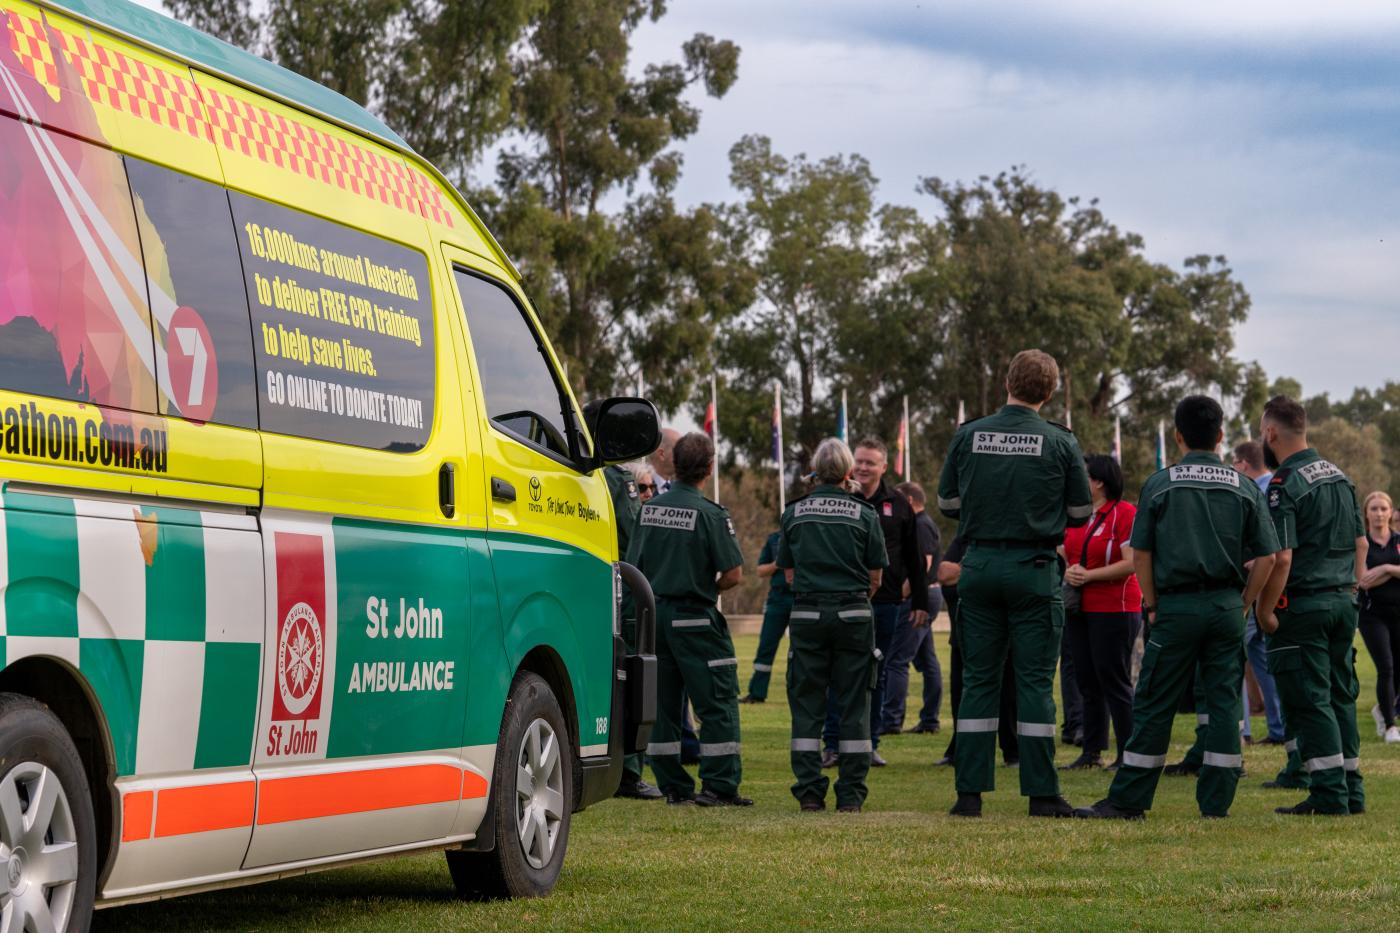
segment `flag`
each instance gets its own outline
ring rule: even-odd
[[[903,417],[900,422],[895,446],[896,452],[894,467],[897,475],[907,479],[906,447],[907,443],[907,417]]]
[[[703,430],[713,441],[715,437],[716,407],[713,398],[707,405],[703,423]]]
[[[1159,419],[1157,430],[1156,466],[1158,470],[1166,468],[1166,450],[1164,428],[1163,422]]]
[[[785,473],[782,436],[781,383],[775,383],[774,390],[774,400],[772,418],[772,455],[777,467],[779,503],[779,510],[780,516],[785,508]]]
[[[848,431],[847,406],[847,397],[846,390],[842,389],[841,404],[837,416],[836,437],[849,444]]]
[[[1113,459],[1121,465],[1122,460],[1121,420],[1121,417],[1116,416],[1115,419],[1112,453]]]

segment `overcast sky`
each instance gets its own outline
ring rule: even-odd
[[[739,80],[724,100],[704,100],[701,131],[682,147],[686,165],[678,195],[688,202],[729,198],[727,150],[744,133],[766,133],[783,154],[861,153],[873,164],[883,200],[932,207],[912,189],[921,174],[966,181],[1023,163],[1037,182],[1066,194],[1097,197],[1110,220],[1145,237],[1150,258],[1178,266],[1188,254],[1225,254],[1254,300],[1249,322],[1239,331],[1239,356],[1335,396],[1400,375],[1392,361],[1400,357],[1400,219],[1400,4],[1390,2],[1329,3],[1250,0],[1140,0],[1134,3],[1068,0],[1030,4],[993,0],[672,0],[666,18],[637,32],[635,62],[676,60],[681,42],[700,30],[742,46]]]

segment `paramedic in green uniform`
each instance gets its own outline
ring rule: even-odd
[[[612,499],[619,542],[619,555],[626,555],[641,508],[636,481],[630,470],[622,466],[610,464],[604,467],[603,472]],[[624,756],[622,780],[614,796],[645,800],[660,799],[662,795],[656,788],[642,780],[642,765],[641,754]],[[628,651],[636,651],[636,623],[635,612],[629,591],[625,596],[622,606],[622,634]]]
[[[855,461],[849,447],[837,438],[828,438],[820,443],[811,462],[818,486],[808,495],[789,506],[783,514],[777,562],[796,593],[789,618],[790,646],[787,681],[791,721],[791,764],[797,782],[791,788],[803,811],[824,810],[828,780],[821,767],[822,729],[826,719],[828,690],[841,713],[838,731],[838,778],[835,789],[838,812],[859,812],[867,795],[865,780],[871,764],[870,696],[878,671],[871,597],[880,584],[887,559],[884,535],[874,508],[857,497],[845,487]]]
[[[995,752],[1003,666],[1009,651],[1016,680],[1021,794],[1030,797],[1031,816],[1070,817],[1074,810],[1061,796],[1054,762],[1056,723],[1053,689],[1064,618],[1057,550],[1067,525],[1084,525],[1094,509],[1082,451],[1069,430],[1041,419],[1039,409],[1056,391],[1060,374],[1055,360],[1041,350],[1024,350],[1013,359],[1006,379],[1007,403],[997,414],[962,425],[953,438],[938,486],[938,505],[943,514],[959,520],[959,533],[968,543],[959,581],[959,629],[964,667],[962,700],[956,715],[956,786],[959,799],[950,812],[959,816],[981,816],[981,792],[994,790]]]
[[[1354,488],[1343,472],[1307,444],[1305,408],[1293,400],[1279,395],[1265,405],[1260,431],[1267,463],[1275,472],[1264,495],[1283,550],[1259,604],[1259,625],[1268,635],[1268,666],[1276,681],[1288,728],[1309,779],[1309,797],[1293,807],[1280,807],[1275,812],[1292,815],[1364,813],[1365,806],[1355,708],[1359,687],[1354,667],[1354,640],[1358,618],[1355,594],[1369,548]]]
[[[1226,817],[1234,798],[1242,763],[1239,728],[1245,616],[1274,570],[1278,542],[1260,490],[1250,479],[1222,462],[1215,452],[1223,438],[1223,412],[1216,400],[1200,395],[1184,398],[1175,409],[1175,437],[1184,455],[1179,463],[1150,476],[1143,488],[1129,546],[1152,625],[1133,702],[1134,727],[1106,799],[1075,813],[1086,818],[1142,819],[1151,806],[1166,760],[1177,704],[1193,671],[1197,672],[1203,704],[1197,706],[1203,728],[1202,761],[1197,782],[1197,802],[1203,817]]]
[[[776,561],[781,532],[771,533],[762,548],[758,562],[757,571],[760,577],[769,577],[770,583],[765,604],[762,625],[747,694],[738,702],[747,704],[766,702],[775,657],[781,640],[788,626],[788,615],[792,607],[792,592],[784,574],[778,568]]]
[[[676,481],[670,490],[644,504],[628,550],[628,560],[647,576],[657,602],[657,719],[647,751],[662,791],[670,804],[695,803],[704,806],[749,806],[753,801],[737,794],[741,776],[737,659],[726,621],[715,605],[719,593],[738,584],[742,575],[742,558],[727,511],[704,497],[699,488],[714,468],[714,445],[708,436],[693,432],[677,440],[673,453]],[[681,764],[682,692],[687,693],[700,721],[700,793],[696,794],[694,780]]]

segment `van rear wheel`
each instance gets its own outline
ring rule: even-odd
[[[515,679],[507,704],[496,754],[494,783],[490,803],[495,846],[487,852],[448,851],[448,866],[459,894],[472,899],[537,897],[547,895],[557,882],[567,847],[573,796],[573,755],[560,706],[546,680],[526,671]]]
[[[92,801],[79,754],[61,721],[44,705],[17,694],[0,694],[0,930],[88,930],[93,909],[96,867],[95,826]]]

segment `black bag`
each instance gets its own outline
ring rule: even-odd
[[[1062,580],[1062,596],[1065,614],[1078,613],[1082,611],[1082,587],[1075,586]],[[1082,567],[1087,559],[1087,553],[1089,542],[1108,516],[1115,510],[1110,509],[1109,512],[1100,513],[1086,535],[1078,564]]]

